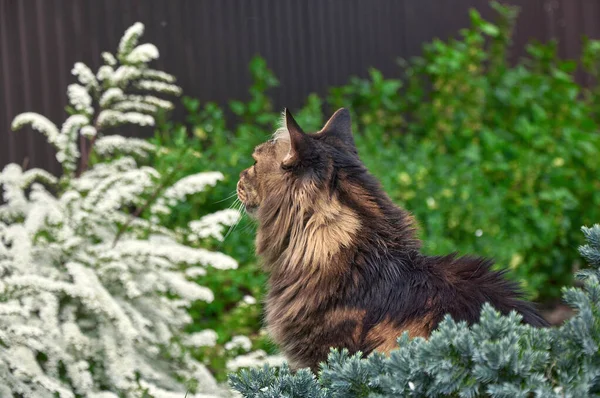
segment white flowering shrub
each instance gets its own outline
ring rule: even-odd
[[[105,64],[99,68],[95,75],[87,65],[79,62],[74,65],[72,72],[79,82],[69,85],[67,91],[71,116],[65,120],[60,129],[42,115],[31,113],[20,114],[13,120],[13,130],[28,125],[44,134],[57,151],[56,158],[62,166],[66,177],[71,177],[77,169],[77,159],[82,160],[81,168],[86,169],[89,153],[81,153],[78,146],[80,135],[91,140],[100,156],[109,156],[118,153],[127,153],[143,157],[153,150],[152,145],[140,139],[113,136],[99,137],[98,133],[105,129],[126,124],[145,126],[154,125],[154,115],[160,110],[170,110],[173,106],[171,102],[157,97],[156,94],[165,94],[180,95],[181,89],[175,84],[175,78],[170,74],[150,68],[147,63],[159,57],[158,49],[150,43],[138,45],[139,38],[143,33],[144,26],[140,23],[136,23],[126,31],[120,42],[116,56],[105,51],[102,55]]]
[[[128,29],[120,43],[117,55],[103,53],[105,63],[95,75],[85,64],[77,63],[72,71],[80,83],[69,85],[68,92],[71,114],[60,128],[41,115],[28,113],[17,116],[12,126],[16,129],[28,124],[44,134],[57,151],[57,159],[65,171],[60,180],[40,169],[24,170],[16,164],[8,164],[0,174],[4,202],[0,206],[0,397],[115,397],[207,397],[223,393],[206,368],[191,357],[187,348],[216,344],[216,333],[208,329],[188,336],[179,333],[190,320],[186,308],[196,300],[212,301],[214,297],[212,291],[189,280],[210,271],[235,268],[238,263],[228,256],[198,246],[207,237],[222,239],[224,228],[236,222],[239,215],[231,209],[190,222],[189,228],[173,230],[161,225],[160,218],[178,201],[215,185],[223,176],[217,172],[199,173],[174,183],[151,167],[138,165],[138,161],[156,149],[144,140],[103,135],[104,129],[125,124],[152,125],[157,110],[171,108],[171,103],[154,95],[180,93],[171,75],[148,68],[148,62],[158,57],[158,50],[151,44],[136,45],[144,27],[138,23]],[[90,167],[88,161],[91,150],[103,160]],[[243,338],[234,344],[248,345]]]

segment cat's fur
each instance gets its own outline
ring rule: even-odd
[[[285,128],[272,140],[257,147],[253,155],[257,163],[241,173],[237,195],[258,222],[256,249],[270,275],[266,312],[266,319],[270,333],[293,367],[311,367],[314,371],[327,356],[330,347],[343,347],[368,354],[374,350],[387,352],[397,346],[396,338],[407,330],[411,336],[428,336],[445,315],[472,323],[478,320],[482,303],[489,302],[504,314],[514,310],[522,314],[524,322],[537,326],[547,325],[530,303],[520,300],[517,286],[503,278],[503,273],[490,270],[492,261],[476,257],[428,256],[421,254],[412,216],[394,204],[359,159],[352,136],[350,116],[347,110],[339,109],[322,130],[314,134],[305,134],[287,110]]]

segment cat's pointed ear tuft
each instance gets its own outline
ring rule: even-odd
[[[310,138],[301,128],[293,117],[290,111],[286,107],[285,112],[285,123],[290,139],[290,151],[283,161],[283,167],[291,167],[299,162],[300,160],[309,156],[312,149]]]
[[[329,119],[321,131],[325,135],[334,136],[346,144],[355,147],[352,131],[352,127],[351,114],[347,108],[340,108]]]

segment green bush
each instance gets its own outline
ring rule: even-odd
[[[568,283],[577,259],[568,248],[578,245],[578,236],[572,232],[574,225],[585,225],[600,217],[599,173],[600,137],[598,133],[597,88],[583,90],[574,80],[576,62],[558,60],[555,43],[528,45],[528,57],[512,67],[507,58],[510,48],[510,34],[517,13],[513,9],[496,6],[501,17],[497,26],[482,20],[476,12],[471,13],[472,27],[461,31],[461,40],[436,41],[425,46],[423,56],[406,64],[404,88],[399,80],[384,79],[378,71],[371,71],[370,79],[354,79],[349,85],[332,90],[329,103],[334,107],[347,106],[354,110],[359,151],[366,165],[383,183],[387,191],[397,203],[414,213],[420,224],[426,252],[440,254],[456,251],[494,257],[501,267],[511,266],[510,275],[523,284],[530,298],[545,299],[559,296],[560,286]],[[597,77],[600,43],[587,40],[582,64],[593,76]]]
[[[278,370],[266,367],[262,369],[242,370],[239,374],[230,376],[230,385],[246,397],[349,397],[426,397],[449,396],[472,397],[578,397],[598,396],[600,390],[600,225],[583,229],[589,243],[579,250],[594,269],[577,274],[584,280],[584,289],[574,288],[564,289],[564,298],[579,313],[559,329],[537,329],[519,322],[521,317],[515,313],[503,317],[489,305],[484,306],[479,323],[471,327],[447,317],[428,340],[421,338],[410,339],[406,332],[399,340],[399,349],[392,352],[389,357],[376,353],[362,360],[360,353],[352,356],[345,351],[332,350],[327,363],[323,365],[317,379],[307,368],[292,374],[286,366]]]

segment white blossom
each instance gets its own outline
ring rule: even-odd
[[[157,107],[162,109],[169,110],[173,108],[173,104],[169,101],[161,99],[160,98],[148,95],[143,96],[139,95],[128,95],[127,99],[134,102],[141,102],[156,106]]]
[[[151,241],[131,240],[122,240],[112,249],[98,246],[97,250],[107,250],[105,256],[129,257],[146,258],[150,257],[166,259],[171,264],[187,265],[191,266],[196,265],[210,266],[221,269],[233,269],[237,268],[237,262],[227,255],[217,252],[213,252],[200,248],[194,248],[180,244],[170,239],[167,239],[158,244]]]
[[[111,53],[107,52],[103,52],[101,55],[106,65],[110,66],[114,66],[117,64],[117,60],[116,59]]]
[[[145,140],[136,138],[129,138],[117,135],[111,135],[102,137],[96,140],[94,147],[96,153],[101,156],[107,156],[117,154],[132,154],[141,157],[146,157],[151,153],[153,153],[156,149],[155,145]]]
[[[80,131],[81,135],[89,139],[90,139],[96,136],[97,135],[97,131],[96,128],[90,125],[88,125],[83,127],[82,127]]]
[[[80,62],[76,62],[71,72],[72,74],[77,77],[82,86],[98,89],[98,83],[94,74],[87,65]]]
[[[208,329],[200,332],[193,333],[187,336],[185,340],[187,345],[194,347],[212,346],[216,345],[218,336],[216,332],[212,330]]]
[[[159,52],[155,45],[147,43],[138,46],[131,51],[125,58],[126,62],[134,64],[142,63],[146,63],[153,60],[157,59],[159,56]]]
[[[114,73],[114,70],[112,66],[106,65],[104,65],[99,68],[97,73],[96,76],[99,81],[111,80],[112,77]]]
[[[135,124],[142,126],[150,126],[154,125],[154,118],[151,116],[136,112],[122,112],[108,109],[103,111],[98,115],[97,122],[98,126],[105,128],[109,127],[113,127],[128,123]]]
[[[121,88],[115,87],[111,87],[104,92],[100,98],[99,102],[100,106],[105,107],[109,105],[114,102],[118,101],[123,100],[125,96]]]
[[[13,121],[11,126],[13,130],[17,130],[27,125],[31,125],[31,127],[38,131],[42,133],[46,136],[49,143],[54,143],[59,134],[59,131],[55,124],[53,123],[45,117],[36,113],[27,112],[18,115]]]
[[[159,92],[162,93],[176,95],[181,95],[181,88],[175,85],[159,81],[149,80],[140,80],[136,82],[135,86],[140,89]]]
[[[61,128],[61,134],[65,135],[69,135],[76,131],[83,126],[87,125],[89,122],[89,118],[83,115],[77,114],[69,117],[63,124]]]
[[[250,351],[252,347],[252,343],[250,339],[246,336],[239,335],[233,337],[232,340],[225,344],[225,346],[224,346],[226,350],[230,350],[241,349],[246,352]]]
[[[123,101],[113,105],[111,109],[122,112],[127,112],[131,111],[135,112],[144,113],[154,114],[158,111],[158,107],[154,105],[142,102],[127,101]]]
[[[111,83],[115,85],[124,86],[131,81],[138,78],[142,74],[139,68],[134,66],[126,65],[121,65],[115,70],[109,78]]]
[[[151,69],[145,69],[142,73],[142,77],[153,80],[157,80],[162,81],[168,83],[174,83],[177,79],[172,75],[162,71]]]
[[[197,277],[206,275],[206,271],[204,268],[200,267],[191,267],[187,269],[186,269],[185,273],[187,277],[192,278],[197,278]]]
[[[214,295],[210,289],[189,281],[181,273],[165,271],[160,274],[164,281],[168,286],[170,292],[177,295],[182,298],[187,302],[197,301],[198,300],[208,302],[212,302],[214,299]]]
[[[147,167],[141,167],[109,176],[96,183],[88,193],[82,202],[82,206],[87,210],[94,210],[99,213],[119,208],[125,205],[137,204],[141,202],[138,198],[156,184],[159,177],[158,173],[154,169]]]
[[[129,28],[126,31],[120,41],[118,48],[118,53],[120,57],[128,55],[136,45],[140,37],[144,31],[144,26],[141,22],[137,22]]]
[[[70,104],[78,111],[83,112],[87,114],[93,114],[92,99],[87,89],[79,84],[70,84],[68,87],[67,92]]]
[[[204,191],[207,187],[216,185],[216,183],[224,178],[221,172],[204,172],[185,177],[177,182],[172,186],[165,190],[161,197],[160,196],[150,210],[156,214],[163,213],[167,213],[170,211],[169,207],[174,205],[183,200],[186,196]]]
[[[7,222],[23,216],[29,211],[30,205],[26,197],[24,190],[30,186],[36,181],[41,181],[51,185],[57,182],[56,178],[44,170],[36,169],[32,169],[24,172],[18,164],[7,164],[0,175],[0,184],[2,187],[3,197],[5,204],[0,205],[0,221]]]
[[[231,226],[235,224],[240,219],[241,215],[239,211],[232,209],[226,209],[203,217],[199,220],[193,221],[189,223],[188,227],[191,232],[190,237],[192,240],[203,239],[211,237],[221,241],[224,239],[223,233],[224,227]]]
[[[263,350],[258,350],[248,354],[239,356],[233,359],[228,361],[226,365],[228,370],[232,372],[242,368],[262,367],[264,365],[268,365],[272,367],[277,367],[282,365],[285,361],[284,357],[278,355],[276,356],[270,356],[266,354]]]
[[[76,161],[80,155],[78,147],[78,134],[80,129],[89,123],[88,117],[80,114],[76,114],[71,116],[62,124],[60,136],[56,139],[55,146],[57,150],[56,159],[68,170],[75,170]]]

